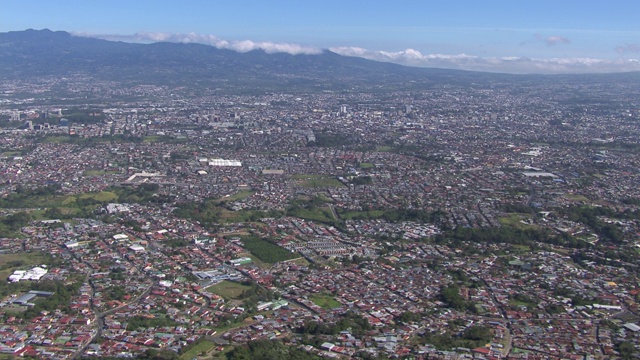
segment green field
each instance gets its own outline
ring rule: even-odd
[[[190,360],[195,358],[200,354],[204,352],[207,352],[214,348],[216,345],[214,342],[210,341],[202,341],[202,342],[198,344],[194,347],[188,351],[180,355],[180,359],[185,360]]]
[[[362,169],[368,169],[373,168],[376,166],[372,163],[362,162],[364,163],[360,163],[359,167]]]
[[[327,175],[317,174],[295,174],[291,176],[292,179],[297,180],[316,179],[325,178],[326,176]]]
[[[341,187],[345,185],[341,182],[335,178],[331,177],[315,177],[311,178],[302,179],[297,181],[297,185],[302,187],[309,188],[337,187]]]
[[[309,300],[310,300],[315,304],[323,308],[324,309],[331,310],[329,309],[337,308],[342,306],[342,304],[337,301],[332,297],[328,295],[317,294],[312,296],[311,296]]]
[[[516,244],[511,246],[513,248],[515,252],[522,253],[526,253],[530,251],[532,249],[528,246],[526,245],[522,245]]]
[[[71,137],[67,135],[49,135],[44,138],[44,142],[47,143],[67,143],[71,141]]]
[[[318,193],[317,195],[316,193],[315,199],[317,199],[317,201],[321,201],[323,203],[335,203],[334,199],[333,199],[329,197],[324,194]]]
[[[217,221],[221,223],[257,222],[260,218],[265,217],[265,212],[258,210],[247,210],[243,209],[238,211],[232,211],[222,207],[217,208]]]
[[[381,152],[389,152],[394,149],[393,148],[389,146],[381,146],[376,148],[376,151]]]
[[[144,136],[142,140],[143,143],[170,143],[174,144],[179,143],[184,143],[188,142],[188,138],[176,138],[168,136],[151,135],[149,136]]]
[[[521,348],[513,347],[511,353],[516,354],[528,354],[530,351],[523,349],[519,349]]]
[[[226,202],[239,201],[247,198],[251,196],[256,193],[253,191],[248,190],[244,190],[235,194],[221,198],[220,197],[220,201]]]
[[[298,217],[307,220],[333,224],[336,220],[333,216],[329,208],[323,207],[314,207],[312,208],[295,208],[288,211],[288,215]]]
[[[109,191],[101,191],[103,192],[93,193],[89,193],[83,194],[78,197],[81,199],[92,199],[99,202],[108,202],[115,201],[118,199],[118,195],[116,193]]]
[[[498,218],[498,220],[503,226],[507,226],[522,229],[531,229],[536,228],[538,226],[525,224],[520,221],[523,220],[528,220],[532,217],[529,214],[511,213],[506,215],[508,216]]]
[[[381,218],[384,214],[384,210],[372,210],[368,211],[340,211],[339,214],[340,218],[344,220],[368,220],[377,219]]]
[[[299,256],[298,255],[269,241],[253,236],[247,236],[242,238],[245,248],[262,261],[266,263],[274,263],[295,258]]]
[[[243,292],[252,288],[249,286],[230,281],[223,281],[219,283],[211,286],[206,289],[208,291],[214,293],[227,299],[239,299]]]
[[[13,194],[0,201],[0,207],[9,208],[65,208],[79,208],[100,203],[114,202],[118,200],[118,196],[115,192],[105,191],[94,193],[87,193],[71,196],[60,195],[52,191],[44,192],[46,191],[39,192],[35,191],[30,194]]]
[[[104,191],[96,193],[88,193],[82,194],[78,196],[68,196],[62,201],[60,205],[66,206],[77,203],[79,199],[82,200],[92,200],[101,203],[114,202],[118,200],[118,195],[113,192],[109,191]]]
[[[565,193],[564,198],[571,201],[576,201],[589,202],[590,200],[586,197],[582,195],[574,194],[566,194]]]

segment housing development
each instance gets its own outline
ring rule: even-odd
[[[640,356],[640,87],[595,77],[590,81],[570,79],[434,86],[420,90],[388,90],[231,95],[149,84],[121,88],[96,80],[70,77],[0,83],[0,356],[55,359],[104,358],[237,358],[252,345],[274,342],[313,358],[512,359],[589,359],[628,358]]]

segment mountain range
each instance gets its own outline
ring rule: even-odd
[[[225,49],[219,49],[209,45],[159,42],[148,44],[130,43],[75,36],[65,31],[30,30],[0,33],[0,79],[28,79],[38,77],[66,77],[78,75],[129,84],[148,84],[229,89],[239,91],[271,91],[294,90],[314,91],[367,89],[372,90],[383,88],[387,91],[397,89],[412,89],[446,85],[457,86],[469,86],[475,83],[550,81],[639,81],[640,73],[593,75],[512,75],[429,68],[416,68],[339,55],[328,50],[316,55],[294,55],[283,53],[267,53],[261,50],[255,50],[243,53]]]

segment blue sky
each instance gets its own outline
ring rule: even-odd
[[[28,28],[62,30],[82,35],[129,41],[185,41],[198,42],[244,51],[255,48],[296,53],[329,49],[344,55],[355,56],[416,66],[433,66],[504,72],[602,72],[640,70],[640,0],[609,1],[597,0],[542,0],[536,1],[514,0],[465,0],[433,1],[419,0],[369,1],[352,0],[294,1],[277,0],[235,1],[89,0],[85,1],[49,0],[0,0],[0,32],[23,30]]]

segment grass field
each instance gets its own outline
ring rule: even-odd
[[[101,191],[103,192],[93,193],[89,193],[83,194],[78,197],[81,199],[93,199],[100,202],[107,202],[114,201],[118,199],[118,195],[116,193],[109,191]]]
[[[337,179],[327,177],[322,178],[313,178],[301,180],[297,181],[298,185],[307,188],[331,187],[338,187],[345,186]]]
[[[316,207],[308,209],[302,208],[291,210],[289,215],[298,217],[304,219],[308,220],[321,222],[326,223],[333,223],[335,220],[331,213],[330,209],[323,207]]]
[[[590,200],[586,197],[582,195],[574,194],[566,194],[565,193],[564,198],[571,201],[578,201],[589,202]]]
[[[381,152],[390,152],[393,148],[389,146],[381,146],[376,148],[376,151]]]
[[[249,222],[256,221],[260,218],[264,216],[262,212],[257,210],[245,210],[233,211],[220,207],[219,209],[218,218],[219,222],[224,223],[228,223]]]
[[[239,299],[243,291],[251,289],[249,288],[251,287],[230,281],[223,281],[219,283],[211,286],[207,288],[207,291],[214,293],[228,299]]]
[[[223,350],[219,352],[213,352],[211,356],[210,360],[226,360],[228,359],[227,354],[231,352],[234,348],[234,346],[228,345],[226,347],[225,345],[224,350]]]
[[[340,218],[344,220],[352,220],[356,219],[361,220],[368,220],[381,218],[384,213],[384,210],[371,210],[369,211],[340,211],[339,214]]]
[[[299,256],[295,253],[289,251],[267,240],[252,236],[242,237],[244,247],[263,262],[271,264],[282,261],[293,259]]]
[[[48,135],[44,140],[45,143],[66,143],[70,141],[71,137],[67,135]]]
[[[317,295],[313,295],[310,299],[313,303],[327,310],[335,308],[340,307],[343,305],[337,301],[332,297],[328,295],[315,294]]]
[[[184,143],[188,142],[188,138],[175,138],[167,136],[149,135],[151,136],[144,136],[142,140],[143,143],[173,143],[171,144],[180,143]]]
[[[513,250],[519,253],[526,253],[530,251],[531,249],[529,246],[525,245],[515,244],[517,245],[512,245]]]
[[[376,166],[372,163],[368,163],[364,162],[362,163],[360,163],[360,168],[363,169],[368,169],[373,168]]]
[[[525,306],[529,309],[533,308],[532,307],[532,306],[535,307],[535,304],[532,305],[532,304],[526,302],[514,300],[515,299],[511,299],[508,301],[510,305],[515,306]]]
[[[244,190],[237,193],[236,194],[221,198],[220,200],[226,202],[237,201],[245,199],[251,196],[256,192],[248,190]]]
[[[39,253],[18,253],[16,254],[0,254],[0,279],[6,279],[12,274],[14,270],[42,264],[46,262],[46,258],[43,254]]]
[[[143,138],[143,142],[146,143],[155,143],[160,141],[160,136],[152,135],[148,136],[146,136]]]
[[[326,176],[327,175],[317,174],[295,174],[291,176],[292,179],[297,180],[316,179],[325,178]]]
[[[510,226],[515,228],[524,229],[531,229],[536,228],[538,226],[525,224],[520,221],[522,220],[527,221],[532,217],[527,214],[511,213],[506,215],[508,216],[498,218],[498,221],[504,226]]]
[[[68,196],[52,194],[44,195],[33,195],[19,199],[20,201],[12,203],[10,207],[17,208],[76,208],[78,209],[83,206],[76,205],[79,199],[85,200],[91,199],[99,203],[104,203],[116,201],[118,200],[118,196],[116,193],[108,191],[101,191],[103,192],[91,193],[86,193],[75,196]],[[96,207],[94,203],[92,207]]]
[[[320,201],[321,201],[325,203],[335,203],[335,201],[331,198],[321,193],[317,193],[315,197]]]
[[[196,346],[190,350],[181,355],[180,354],[180,359],[185,360],[190,360],[197,357],[200,353],[207,352],[215,347],[216,345],[214,342],[210,341],[203,341]]]

